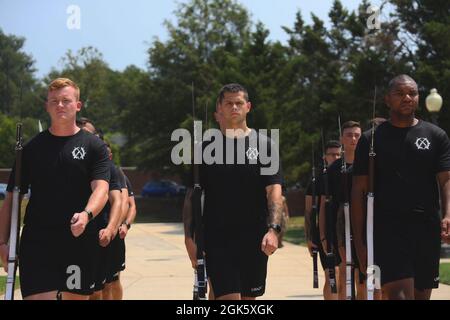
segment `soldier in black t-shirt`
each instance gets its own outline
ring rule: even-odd
[[[101,247],[98,264],[95,290],[95,294],[91,296],[91,300],[122,300],[123,294],[123,288],[120,281],[120,272],[125,269],[125,244],[124,239],[134,219],[135,215],[134,195],[131,188],[131,184],[121,169],[114,164],[112,150],[110,144],[106,142],[110,163],[111,178],[110,187],[110,195],[111,207],[108,202],[102,212],[102,217],[99,221],[99,243]],[[91,120],[86,118],[77,119],[77,125],[87,131],[103,139]]]
[[[439,283],[439,263],[441,239],[448,241],[448,228],[450,221],[450,144],[447,134],[437,126],[415,118],[415,111],[418,106],[419,96],[416,82],[407,75],[396,76],[391,82],[384,100],[390,109],[390,120],[378,126],[374,137],[375,167],[374,181],[375,185],[374,224],[374,251],[375,265],[379,266],[381,273],[381,282],[383,299],[430,299],[432,288],[437,288]],[[354,228],[355,243],[361,268],[365,273],[367,257],[365,238],[365,196],[368,186],[368,157],[371,140],[370,132],[366,132],[360,140],[357,148],[353,171],[352,210],[352,220]],[[441,191],[442,214],[444,218],[440,224],[439,207],[439,187]]]
[[[31,188],[31,195],[26,211],[20,247],[20,277],[22,296],[26,299],[55,299],[60,291],[63,299],[86,299],[93,291],[95,284],[95,265],[98,246],[98,235],[95,223],[90,222],[103,208],[108,198],[109,167],[107,150],[103,142],[96,137],[78,128],[75,124],[76,114],[80,111],[82,104],[79,100],[79,88],[69,79],[60,78],[53,81],[49,86],[46,107],[51,119],[50,128],[36,136],[23,148],[21,193],[25,194]],[[8,186],[8,195],[0,212],[0,252],[4,266],[7,255],[7,244],[9,233],[9,219],[11,212],[11,193],[14,182],[14,168]]]
[[[105,206],[102,212],[96,220],[98,225],[100,253],[98,257],[97,274],[96,278],[95,293],[90,299],[93,300],[104,300],[103,293],[104,287],[107,282],[109,269],[111,262],[111,242],[118,237],[117,233],[120,222],[121,208],[122,208],[121,189],[122,187],[119,181],[119,175],[113,161],[109,161],[111,179],[110,182],[109,197],[109,201]]]
[[[125,183],[120,169],[114,164],[110,145],[106,143],[109,156],[111,169],[114,173],[115,178],[117,183],[117,187],[120,192],[118,201],[120,205],[117,211],[114,215],[114,217],[109,214],[105,216],[111,224],[112,218],[114,221],[114,235],[106,247],[106,256],[105,260],[106,264],[102,277],[104,281],[102,293],[102,300],[113,300],[112,289],[111,283],[118,279],[119,270],[124,263],[124,254],[121,253],[119,232],[119,228],[122,220],[125,197],[127,195]]]
[[[119,234],[121,239],[125,239],[131,226],[135,220],[137,211],[136,210],[136,205],[135,201],[133,188],[131,183],[128,177],[124,174],[126,185],[128,192],[128,205],[127,212],[126,216],[121,225],[119,229]]]
[[[348,121],[342,125],[342,133],[341,140],[343,147],[343,152],[345,159],[346,176],[347,183],[346,190],[344,190],[343,171],[343,163],[344,159],[340,158],[328,167],[328,188],[331,199],[331,211],[333,219],[333,234],[335,234],[335,240],[334,245],[337,252],[339,268],[338,277],[338,292],[340,300],[346,300],[346,254],[345,231],[344,201],[350,201],[352,184],[352,169],[356,146],[361,136],[361,127],[359,123],[354,121]],[[363,276],[359,274],[359,267],[354,248],[352,241],[352,262],[355,269],[355,274],[357,293],[356,298],[359,300],[365,300],[365,296],[366,290],[364,285]],[[326,232],[326,224],[325,210],[321,210],[321,219],[325,221],[320,224],[321,229],[321,238],[324,239]],[[324,207],[324,200],[321,204],[321,208]],[[324,240],[323,246],[327,246]]]
[[[113,161],[110,146],[106,143],[109,156],[110,181],[109,186],[109,200],[101,212],[96,218],[97,227],[99,236],[98,246],[99,244],[99,253],[97,257],[97,266],[95,286],[95,292],[90,296],[90,300],[100,300],[104,299],[103,295],[103,291],[108,278],[109,269],[111,264],[112,256],[110,242],[116,237],[121,220],[122,201],[121,196],[122,183],[119,177],[118,170]],[[79,118],[76,123],[82,129],[94,135],[97,135],[97,131],[92,121],[86,118]]]
[[[121,272],[125,270],[126,266],[126,253],[125,238],[134,220],[136,214],[134,200],[134,195],[131,184],[121,168],[117,168],[122,187],[122,209],[121,222],[119,227],[117,236],[114,239],[112,243],[112,259],[105,290],[106,296],[111,300],[122,300],[123,296],[123,289],[120,278]],[[133,202],[133,206],[129,204]]]
[[[281,223],[283,211],[282,198],[282,181],[278,153],[271,139],[247,127],[246,117],[251,108],[246,89],[236,83],[225,86],[220,92],[217,110],[222,131],[217,138],[225,149],[222,157],[216,156],[218,163],[208,164],[204,161],[200,169],[200,181],[205,193],[203,221],[205,237],[206,268],[214,298],[222,300],[254,299],[264,294],[268,259],[278,248],[278,234],[281,230]],[[191,232],[192,211],[186,209],[183,215],[185,226],[185,242],[192,265],[196,266],[196,248]],[[266,166],[261,163],[262,145],[273,156],[270,165],[276,165],[275,173],[264,172]],[[205,154],[213,142],[205,142],[203,145]],[[226,146],[234,146],[232,153]]]
[[[305,202],[305,232],[309,251],[312,257],[313,253],[313,248],[317,248],[319,255],[322,267],[324,271],[329,268],[327,262],[326,255],[321,244],[320,239],[319,229],[315,230],[314,235],[315,239],[313,239],[311,222],[312,202],[313,202],[312,195],[312,184],[310,183],[306,191]],[[325,146],[325,154],[324,159],[327,165],[330,165],[341,157],[341,144],[337,141],[330,140]],[[316,170],[316,183],[315,187],[317,208],[317,222],[319,217],[321,198],[321,194],[323,194],[323,180],[322,175],[323,169],[319,166]],[[336,295],[331,293],[330,282],[328,272],[325,272],[325,281],[323,289],[324,300],[333,300],[337,298]],[[340,260],[336,258],[335,267],[339,265]]]

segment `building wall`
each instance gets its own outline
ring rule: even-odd
[[[0,169],[0,183],[8,183],[9,176],[11,171],[11,169]]]
[[[162,178],[172,180],[179,183],[180,179],[177,177],[172,176],[166,177],[161,177],[157,172],[147,171],[140,171],[134,168],[122,168],[125,173],[129,179],[133,187],[133,190],[136,195],[140,195],[143,187],[148,181]],[[0,183],[7,183],[10,175],[11,169],[0,169]]]
[[[148,172],[136,170],[135,168],[122,168],[132,184],[134,193],[138,197],[141,195],[142,189],[146,182],[157,179],[163,178],[175,181],[180,183],[180,179],[174,176],[162,177],[157,172]],[[304,190],[292,190],[287,192],[287,196],[286,196],[290,213],[290,216],[303,216],[305,204],[304,201]],[[156,212],[154,211],[161,212],[165,202],[161,202],[150,200],[146,204],[146,199],[140,200],[141,208],[143,211]],[[11,169],[0,169],[0,183],[7,183]],[[175,206],[170,205],[170,212],[177,213],[181,208],[181,203],[177,202]],[[158,205],[152,205],[156,203]]]
[[[172,180],[180,184],[180,179],[175,176],[161,176],[158,172],[152,171],[141,171],[134,168],[126,168],[122,168],[122,169],[127,177],[128,177],[133,187],[133,190],[136,195],[141,195],[142,190],[145,184],[150,181],[154,180],[163,179]]]
[[[305,204],[305,195],[303,190],[291,190],[287,192],[286,197],[287,202],[290,216],[304,216]]]

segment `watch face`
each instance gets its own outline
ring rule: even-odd
[[[281,226],[276,224],[275,224],[268,225],[270,226],[268,227],[273,229],[278,233],[282,232],[281,231]]]
[[[93,219],[93,213],[90,211],[85,210],[85,211],[87,214],[88,215],[88,219],[89,221]]]

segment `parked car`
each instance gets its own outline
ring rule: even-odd
[[[145,184],[141,193],[143,197],[158,197],[165,196],[167,197],[183,195],[186,193],[186,187],[178,184],[176,182],[168,180],[160,180],[156,181],[151,181]]]
[[[7,191],[6,192],[7,186],[7,184],[1,183],[0,184],[0,200],[1,200],[5,199]]]
[[[0,200],[4,200],[6,196],[7,192],[7,184],[1,183],[0,184]],[[27,194],[24,195],[24,199],[29,199],[31,195],[31,190],[29,190]]]

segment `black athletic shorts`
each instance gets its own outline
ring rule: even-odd
[[[262,237],[251,245],[243,245],[244,241],[239,244],[224,246],[212,246],[206,250],[206,265],[207,275],[210,280],[213,291],[216,298],[226,295],[236,293],[240,293],[242,297],[257,297],[262,296],[265,292],[268,256],[261,250]]]
[[[413,277],[416,289],[427,289],[438,288],[439,282],[439,267],[441,240],[440,237],[440,219],[438,213],[411,212],[401,218],[385,215],[376,220],[374,227],[374,246],[375,264],[380,267],[381,277],[381,285],[391,282]]]
[[[110,283],[119,280],[119,273],[125,269],[125,243],[124,239],[120,239],[119,232],[115,237],[111,242],[108,247],[108,258],[107,256],[108,264],[106,278],[106,283]]]
[[[25,225],[22,234],[20,245],[20,260],[19,265],[20,275],[21,291],[23,297],[53,291],[60,291],[83,295],[89,295],[93,293],[95,284],[96,261],[96,257],[98,253],[97,236],[95,233],[85,233],[76,239],[72,234],[69,226],[59,228],[31,227]]]
[[[107,279],[108,269],[109,263],[108,258],[109,250],[107,245],[107,247],[103,247],[98,244],[99,248],[99,250],[98,248],[99,253],[97,257],[97,263],[95,279],[95,286],[94,290],[99,291],[103,290]]]

